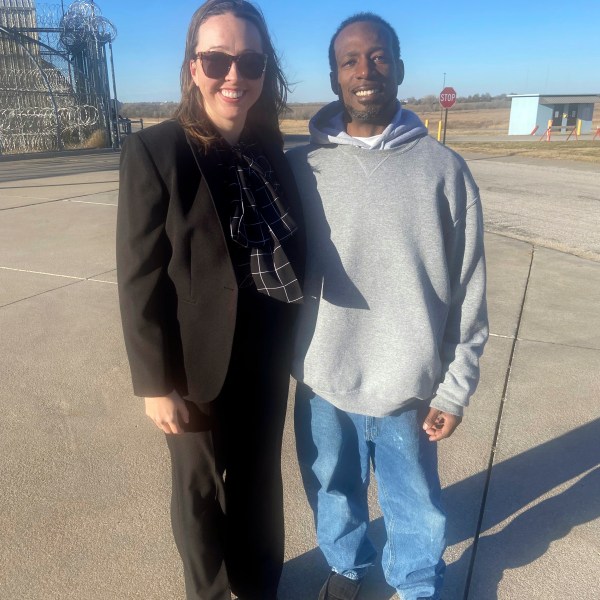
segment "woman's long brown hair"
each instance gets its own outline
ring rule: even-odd
[[[246,125],[251,128],[282,144],[283,139],[279,126],[279,115],[285,110],[289,85],[283,73],[269,35],[265,20],[259,9],[246,0],[208,0],[193,14],[187,34],[185,54],[181,70],[181,101],[174,114],[174,118],[179,121],[187,133],[201,145],[206,151],[217,138],[213,128],[203,106],[203,98],[190,73],[190,62],[195,56],[199,27],[210,17],[229,13],[237,17],[251,22],[257,29],[261,37],[264,53],[268,56],[262,93],[258,100],[248,111]]]

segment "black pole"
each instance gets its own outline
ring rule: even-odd
[[[110,96],[110,89],[108,65],[108,58],[106,52],[106,46],[104,42],[99,46],[97,36],[95,38],[96,50],[96,54],[95,58],[98,78],[98,84],[97,88],[101,96],[101,100],[104,106],[108,139],[108,147],[113,147],[114,134],[113,129],[113,120],[111,114],[112,103]]]
[[[114,95],[114,106],[116,141],[116,148],[119,148],[121,144],[119,126],[119,115],[117,94],[115,73],[113,56],[112,43],[111,41],[108,42],[109,48],[110,59],[112,78],[113,91]],[[115,147],[115,144],[112,145]]]
[[[444,124],[443,141],[443,145],[445,145],[446,139],[447,117],[448,119],[448,110],[446,107],[445,112]]]
[[[446,85],[445,83],[446,81],[446,74],[444,71],[443,83],[442,90],[445,89]],[[440,103],[440,121],[442,118],[442,114],[443,108]]]

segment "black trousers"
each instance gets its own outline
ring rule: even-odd
[[[230,589],[244,600],[275,600],[283,562],[284,529],[283,524],[283,499],[280,456],[289,382],[292,328],[297,307],[277,302],[254,291],[240,292],[233,349],[226,381],[219,396],[210,403],[198,405],[187,403],[193,416],[185,434],[166,436],[172,463],[172,491],[171,512],[174,537],[183,562],[187,600],[230,600]]]

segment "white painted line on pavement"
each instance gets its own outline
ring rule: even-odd
[[[119,206],[115,203],[111,203],[93,202],[88,201],[72,200],[68,199],[64,202],[79,203],[92,204],[108,206]]]
[[[44,272],[29,270],[6,267],[0,266],[0,270],[5,270],[9,271],[43,275],[64,278],[71,279],[79,281],[88,281],[104,283],[115,285],[117,285],[117,282],[103,280],[91,277],[83,277],[71,276],[60,274]]]
[[[51,276],[85,281],[87,279],[81,277],[71,276],[59,274],[35,271],[31,270],[20,269],[0,266],[0,269],[10,271],[27,273],[32,274],[37,274]]]
[[[107,283],[105,284],[117,285],[117,282],[104,280],[91,278],[90,279],[86,279],[86,281],[94,282]]]

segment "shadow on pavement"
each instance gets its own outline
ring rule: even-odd
[[[0,183],[7,182],[61,176],[78,175],[87,173],[118,170],[119,164],[120,152],[108,149],[92,151],[72,151],[0,156]],[[285,149],[309,143],[309,135],[299,134],[284,135]],[[52,187],[46,181],[43,187]]]
[[[563,435],[495,465],[492,470],[491,481],[491,496],[496,496],[487,502],[484,524],[485,529],[491,528],[512,515],[554,488],[592,469],[600,464],[599,442],[600,438],[600,418]],[[473,476],[450,486],[444,490],[444,499],[451,518],[448,527],[448,543],[451,545],[470,538],[469,522],[461,521],[462,508],[469,498],[477,497],[481,493],[486,477],[486,472],[481,472]],[[600,504],[596,507],[600,514]]]
[[[600,418],[563,435],[495,465],[492,470],[490,491],[481,536],[477,548],[477,555],[483,560],[481,581],[474,581],[478,588],[468,597],[472,600],[496,600],[498,584],[505,570],[524,566],[534,561],[544,554],[551,542],[566,536],[573,527],[594,520],[600,516],[600,455],[598,441],[600,437]],[[444,499],[448,515],[448,544],[453,545],[469,539],[474,532],[473,512],[464,508],[473,505],[473,498],[479,502],[488,474],[483,471],[445,488]],[[281,591],[284,600],[304,600],[317,597],[319,589],[327,574],[328,568],[319,550],[315,549],[285,563]],[[469,574],[473,544],[463,552],[459,559],[448,566],[446,577],[446,593],[452,591],[452,600],[462,599],[464,584]],[[394,591],[385,584],[382,568],[378,566],[371,571],[365,584],[365,600],[382,600],[391,598]],[[588,473],[561,493],[542,501],[527,509],[495,534],[484,536],[485,531],[491,529],[549,492],[584,473]],[[371,523],[370,535],[379,552],[385,542],[384,519],[380,518]]]
[[[110,153],[106,152],[90,153],[78,155],[69,155],[42,157],[32,157],[28,154],[26,158],[16,158],[10,161],[5,156],[0,163],[0,182],[7,182],[92,173],[118,170],[120,152],[111,151]],[[48,187],[47,181],[43,187]]]
[[[484,555],[482,567],[476,568],[468,599],[473,600],[484,598],[488,600],[498,600],[498,586],[503,577],[505,570],[518,568],[531,563],[544,555],[551,543],[566,536],[574,527],[595,520],[600,514],[599,500],[600,496],[600,467],[588,473],[565,491],[549,498],[530,508],[514,519],[497,533],[481,537],[478,543],[477,555]],[[461,571],[467,568],[472,548],[469,548],[458,561],[451,566]]]

